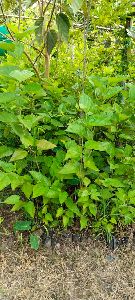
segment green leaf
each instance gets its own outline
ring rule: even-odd
[[[2,190],[9,185],[11,181],[10,180],[9,176],[5,173],[0,172],[0,192]]]
[[[43,29],[44,17],[39,17],[35,22],[35,27],[36,25],[35,32],[36,38],[39,43],[41,43],[43,39],[43,34],[42,36],[43,32]]]
[[[114,86],[116,87],[109,87],[105,93],[103,94],[103,98],[104,100],[108,100],[115,96],[120,92],[124,89],[123,88],[118,86]]]
[[[56,218],[58,218],[62,216],[64,212],[64,211],[63,207],[59,207],[56,213]]]
[[[22,191],[25,195],[27,199],[29,199],[32,193],[33,189],[33,188],[32,184],[29,182],[25,182],[22,187],[22,189],[21,187]]]
[[[31,221],[18,221],[14,224],[13,228],[14,226],[14,231],[26,231],[31,229]]]
[[[10,77],[9,73],[10,74],[13,70],[14,71],[18,69],[17,66],[7,65],[9,66],[0,66],[0,75]]]
[[[23,184],[23,177],[22,177],[15,173],[12,172],[8,174],[8,176],[10,180],[12,190],[16,190],[15,189]]]
[[[65,160],[69,160],[67,159],[71,158],[79,160],[81,159],[82,151],[82,147],[76,144],[76,145],[70,147],[67,151],[65,158]]]
[[[19,115],[18,118],[22,125],[23,124],[28,130],[32,130],[30,129],[35,126],[41,118],[42,117],[38,116],[32,114],[30,115],[25,116]]]
[[[41,182],[46,184],[44,185],[50,186],[50,182],[49,179],[40,172],[34,171],[30,171],[30,173],[36,182]]]
[[[90,127],[93,126],[109,126],[113,125],[113,113],[104,113],[100,112],[100,114],[93,114],[92,116],[88,116],[86,121],[86,125]]]
[[[94,171],[98,172],[99,170],[96,166],[94,160],[93,159],[88,157],[84,157],[84,167],[87,168],[88,168]]]
[[[27,154],[28,155],[27,151],[26,151],[22,149],[16,149],[11,158],[10,161],[14,161],[19,160],[26,158]]]
[[[59,174],[65,175],[70,174],[76,174],[78,172],[79,168],[79,164],[78,163],[74,163],[70,162],[66,164],[59,172]]]
[[[14,212],[20,210],[22,207],[23,209],[24,202],[20,200],[20,201],[15,204],[14,205],[11,210],[12,211]]]
[[[69,197],[65,202],[65,203],[68,208],[69,209],[78,216],[80,216],[80,212],[78,206],[77,208],[77,204],[73,202],[73,200]]]
[[[40,97],[41,96],[46,96],[46,92],[45,91],[42,87],[38,82],[32,82],[28,84],[26,84],[23,88],[23,92],[27,94],[34,95],[36,95]]]
[[[44,196],[43,195],[45,196],[47,194],[48,190],[49,187],[44,184],[40,182],[38,183],[37,184],[33,186],[33,193],[32,198],[36,198],[40,196]]]
[[[24,207],[25,211],[33,218],[34,218],[35,212],[35,207],[33,202],[31,201],[27,202],[26,202],[23,207]]]
[[[38,141],[37,142],[36,144],[38,149],[43,150],[48,150],[53,149],[58,146],[56,146],[56,145],[46,140],[43,139]]]
[[[34,138],[28,133],[24,133],[24,134],[20,136],[20,139],[22,143],[25,147],[33,146],[34,144]]]
[[[81,7],[83,3],[83,0],[72,0],[70,1],[71,3],[71,7],[73,11],[74,14],[76,14]]]
[[[5,162],[5,161],[0,160],[0,168],[1,168],[6,172],[10,172],[15,171],[15,166],[13,164]]]
[[[81,137],[85,137],[86,133],[84,126],[81,124],[83,122],[79,121],[74,121],[76,122],[72,122],[71,125],[70,123],[67,129],[65,130],[68,132],[74,133],[79,135]]]
[[[15,47],[16,46],[12,43],[8,43],[4,41],[2,42],[0,42],[0,49],[2,49],[8,51],[14,51]]]
[[[30,237],[30,244],[32,249],[37,250],[39,249],[40,241],[40,237],[35,234],[31,234]]]
[[[49,213],[48,212],[45,216],[45,220],[48,221],[52,222],[53,220],[53,218],[51,214]]]
[[[90,97],[84,93],[82,93],[80,97],[79,103],[80,109],[81,109],[85,112],[87,113],[90,112],[94,113],[93,112],[95,111],[96,107],[94,103]]]
[[[20,202],[20,196],[18,195],[12,195],[10,196],[4,200],[4,203],[9,204],[15,204],[19,202]]]
[[[69,217],[65,215],[63,217],[63,223],[64,227],[68,227],[67,226],[69,222]]]
[[[112,155],[110,154],[114,154],[114,148],[112,144],[112,143],[106,141],[104,142],[97,141],[91,140],[87,141],[85,144],[85,148],[90,150],[105,151],[109,154]]]
[[[92,202],[89,206],[90,213],[94,216],[96,216],[97,212],[97,208],[95,204],[93,203]]]
[[[69,33],[70,25],[68,17],[63,13],[59,13],[58,15],[57,13],[56,19],[56,23],[58,28],[59,34],[62,40],[67,41],[68,41],[68,37]]]
[[[47,38],[46,43],[48,55],[49,53],[49,56],[56,45],[58,37],[57,36],[57,32],[56,31],[52,29],[53,30],[49,30],[47,33]]]
[[[17,118],[16,115],[10,112],[10,113],[5,111],[4,112],[0,112],[0,121],[4,123],[7,123],[8,124],[17,122]]]
[[[28,70],[16,70],[12,71],[9,75],[9,76],[18,81],[21,82],[25,81],[32,77],[34,74],[34,73]]]
[[[12,155],[13,151],[13,149],[9,147],[5,146],[0,146],[0,158],[6,157]]]
[[[124,185],[122,181],[120,179],[116,178],[106,178],[106,179],[102,181],[104,186],[109,187],[109,186],[116,187],[116,188],[119,187],[124,187]]]
[[[84,216],[81,216],[80,220],[81,230],[87,227],[88,223],[88,218]]]
[[[66,200],[68,196],[68,193],[66,192],[60,192],[59,195],[59,200],[60,204],[63,204]]]
[[[84,176],[83,182],[86,187],[88,187],[91,182],[89,178],[85,177]]]
[[[133,85],[130,85],[129,94],[129,100],[134,101],[135,99],[135,84],[131,84]]]

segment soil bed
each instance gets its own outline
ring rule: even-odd
[[[49,243],[47,244],[43,238],[41,247],[37,252],[31,249],[26,240],[21,241],[19,236],[14,236],[7,221],[3,226],[1,237],[1,261],[0,300],[87,300],[131,300],[135,299],[135,244],[130,236],[127,245],[119,246],[113,251],[107,247],[105,243],[90,237],[80,239],[78,235],[71,238],[70,234],[60,239],[56,239],[54,244]]]

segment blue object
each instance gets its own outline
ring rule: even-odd
[[[0,26],[0,42],[12,43],[10,42],[13,42],[9,39],[8,38],[9,33],[7,27],[5,25],[1,25],[3,26]],[[0,48],[0,56],[4,56],[5,55],[7,51],[3,49]]]

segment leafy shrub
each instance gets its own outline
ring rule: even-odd
[[[85,92],[70,89],[65,91],[63,87],[59,87],[54,83],[48,82],[47,87],[44,81],[41,85],[33,76],[32,71],[22,70],[13,66],[5,66],[0,68],[0,72],[3,83],[1,83],[0,102],[0,191],[5,190],[9,185],[14,193],[4,200],[5,204],[12,205],[12,211],[23,210],[32,222],[39,222],[48,227],[62,226],[66,227],[71,225],[79,220],[81,229],[91,226],[98,233],[101,229],[109,234],[113,231],[116,224],[126,225],[132,223],[135,219],[134,157],[133,156],[135,133],[134,112],[135,86],[129,82],[124,86],[120,83],[125,79],[121,76],[104,78],[93,76],[88,77]]]

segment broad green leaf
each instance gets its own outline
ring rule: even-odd
[[[48,31],[47,34],[47,38],[46,42],[47,50],[48,54],[50,55],[53,49],[56,45],[58,37],[57,36],[57,32],[54,30],[52,29]]]
[[[15,166],[13,164],[5,162],[5,161],[0,160],[0,168],[1,168],[6,172],[10,172],[15,171]]]
[[[16,149],[11,158],[10,161],[14,161],[19,160],[26,158],[27,154],[28,155],[27,151],[26,151],[22,149]]]
[[[11,156],[14,150],[12,148],[5,146],[0,146],[0,158]]]
[[[81,7],[83,3],[83,0],[71,0],[70,3],[71,3],[71,7],[73,11],[74,14],[76,14]]]
[[[43,140],[36,141],[38,142],[36,144],[38,149],[43,150],[48,150],[53,149],[58,146],[56,146],[56,145],[48,141],[43,139]]]
[[[0,94],[0,105],[8,103],[12,102],[11,103],[16,99],[17,95],[14,93],[8,92],[4,92]]]
[[[8,204],[12,204],[10,205],[15,204],[19,202],[20,202],[20,196],[18,195],[12,195],[10,196],[4,200],[4,203]]]
[[[30,171],[31,176],[33,177],[36,182],[43,182],[48,186],[50,186],[50,182],[49,179],[40,172],[34,171]]]
[[[15,42],[15,48],[12,54],[12,57],[13,55],[16,59],[20,59],[22,56],[24,49],[24,45],[23,44],[19,42]]]
[[[86,159],[84,156],[84,167],[87,168],[91,169],[92,170],[98,172],[96,171],[100,171],[99,170],[96,166],[94,161],[93,158],[86,157]]]
[[[11,113],[4,111],[2,112],[0,112],[0,121],[4,123],[7,123],[8,124],[17,122],[17,118],[16,115],[10,112]]]
[[[31,221],[18,221],[14,224],[13,228],[14,226],[14,231],[26,231],[31,229]]]
[[[23,206],[26,212],[33,218],[34,218],[35,212],[35,207],[33,202],[31,201],[27,202],[23,205]]]
[[[46,96],[46,92],[45,91],[42,87],[38,82],[31,82],[33,83],[26,84],[23,88],[23,92],[32,95],[30,94],[34,95],[32,94],[39,96]]]
[[[70,123],[67,129],[65,130],[68,132],[74,133],[79,135],[81,137],[85,137],[86,133],[84,126],[80,123],[82,122],[74,121],[76,122],[72,122],[71,125]]]
[[[104,142],[97,141],[91,140],[87,141],[85,144],[85,148],[90,150],[105,151],[109,154],[112,155],[114,155],[114,148],[112,144],[112,143],[106,141]]]
[[[74,163],[70,162],[66,164],[59,172],[59,174],[64,174],[62,175],[71,174],[76,174],[78,172],[79,168],[79,164],[78,163]]]
[[[42,117],[38,116],[31,114],[32,115],[22,116],[23,115],[18,116],[19,121],[29,130],[31,130],[31,128],[35,126],[41,118]]]
[[[15,47],[16,46],[12,43],[8,43],[3,41],[4,42],[0,42],[0,48],[7,51],[14,51]]]
[[[68,40],[70,25],[68,17],[63,13],[59,13],[58,15],[57,13],[56,19],[56,23],[58,28],[59,34],[62,40],[67,41],[68,41]]]
[[[37,184],[33,186],[33,193],[32,198],[36,198],[40,196],[45,196],[48,191],[48,187],[44,184],[40,182],[38,183]]]
[[[85,177],[84,176],[83,182],[86,187],[88,187],[90,183],[91,182],[89,178]]]
[[[30,237],[30,244],[32,249],[37,250],[39,249],[40,241],[40,237],[35,234],[31,234]]]
[[[88,116],[86,121],[86,125],[90,127],[93,126],[109,126],[113,125],[113,113],[101,113],[99,114],[93,114],[92,116]]]
[[[103,185],[107,187],[112,186],[113,187],[117,187],[115,188],[120,187],[124,187],[125,186],[122,181],[118,178],[107,178],[103,180]]]
[[[66,199],[65,203],[68,208],[69,209],[78,216],[80,216],[80,214],[79,207],[78,209],[76,202],[75,204],[71,198],[67,198],[67,201]]]
[[[76,144],[76,145],[73,146],[68,149],[65,157],[65,160],[69,160],[67,159],[71,158],[79,160],[78,159],[80,160],[81,159],[82,151],[82,147]]]
[[[10,180],[12,190],[16,190],[15,189],[23,184],[23,177],[18,175],[18,174],[12,172],[8,174],[8,176]]]
[[[65,215],[63,217],[63,223],[64,227],[68,227],[67,226],[69,222],[69,217]]]
[[[103,98],[104,100],[108,100],[115,96],[120,92],[121,92],[123,88],[118,86],[114,87],[109,87],[105,93],[103,94]]]
[[[68,196],[68,193],[66,192],[60,192],[59,195],[59,200],[60,204],[63,204],[66,200]]]
[[[55,199],[59,198],[59,190],[57,189],[50,188],[46,195],[47,198],[51,199]]]
[[[34,73],[28,70],[16,70],[12,71],[9,75],[10,77],[20,82],[26,81],[27,80],[33,76],[34,74]]]
[[[59,207],[56,213],[56,218],[58,218],[62,216],[64,212],[64,211],[63,207]]]
[[[9,66],[0,66],[0,75],[8,77],[10,77],[9,73],[10,74],[13,70],[14,71],[18,69],[17,66],[7,65]]]
[[[97,212],[97,206],[93,203],[92,202],[89,206],[90,213],[94,216],[96,216]]]
[[[29,133],[25,133],[25,134],[20,136],[20,139],[22,143],[26,148],[30,146],[33,146],[34,144],[34,139]]]
[[[95,112],[96,108],[96,106],[90,97],[84,93],[82,93],[80,97],[79,102],[80,109],[81,109],[85,112],[87,113],[90,112],[92,113]]]
[[[10,180],[9,176],[5,173],[0,172],[0,192],[2,190],[9,185],[11,181]]]
[[[49,213],[48,212],[45,216],[45,220],[48,221],[52,222],[53,220],[53,218],[51,214]]]
[[[84,216],[81,216],[80,220],[81,230],[86,228],[88,224],[88,218]]]
[[[33,187],[31,183],[29,182],[25,182],[22,187],[21,189],[22,191],[25,195],[27,199],[29,199],[32,193],[33,189]]]
[[[14,205],[11,210],[12,211],[14,212],[20,210],[22,207],[23,209],[24,202],[20,200],[20,201],[15,204]]]

